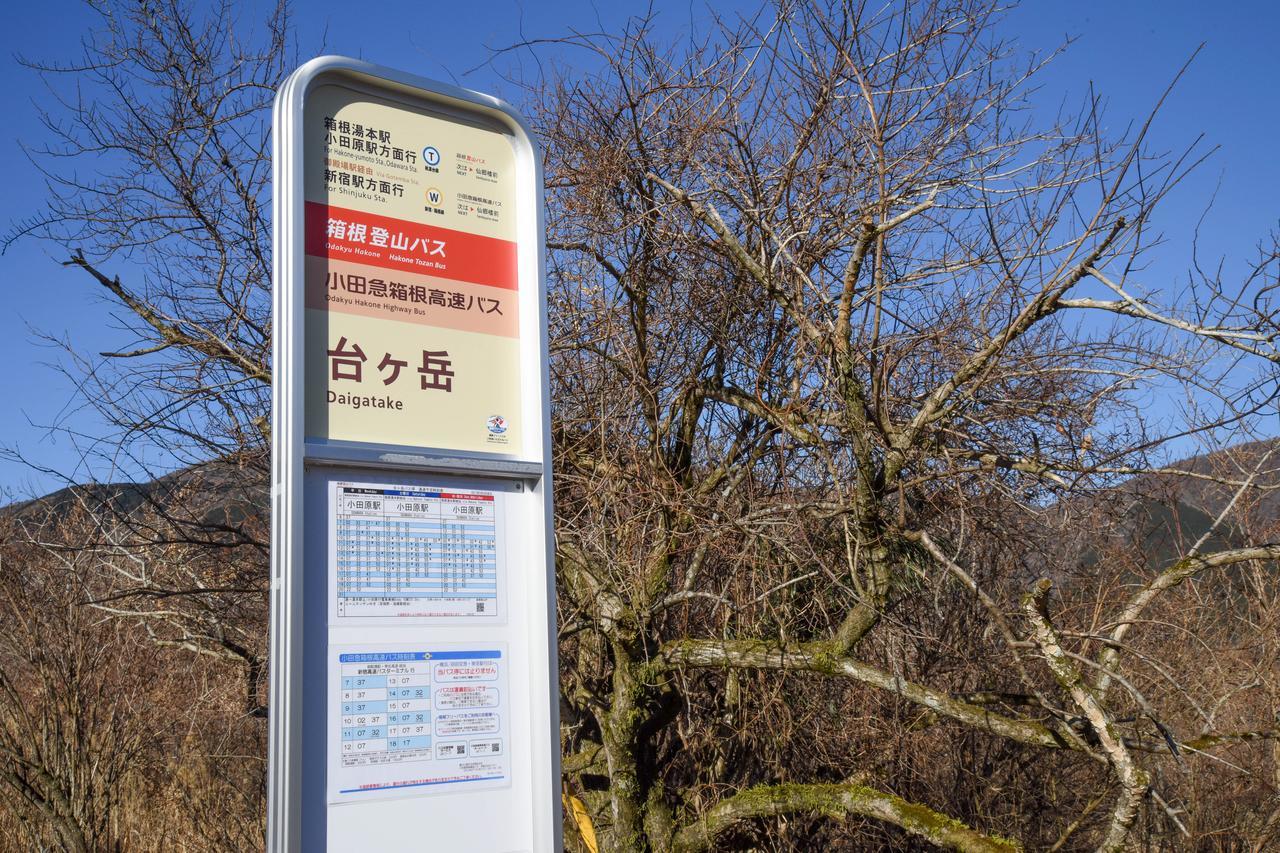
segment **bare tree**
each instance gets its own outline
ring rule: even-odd
[[[287,67],[285,7],[277,6],[259,40],[243,29],[229,2],[198,12],[179,0],[131,5],[94,5],[100,24],[85,35],[80,59],[59,64],[25,59],[26,66],[45,80],[49,95],[43,117],[50,143],[29,152],[46,177],[47,208],[13,230],[4,244],[33,235],[65,248],[67,265],[82,270],[135,344],[114,352],[92,355],[73,352],[84,400],[120,431],[115,436],[93,436],[103,462],[118,458],[121,471],[148,473],[147,458],[163,470],[215,460],[262,467],[270,383],[270,213],[269,104]]]
[[[117,613],[145,622],[157,640],[240,660],[254,696],[263,665],[268,535],[264,512],[269,475],[270,337],[270,102],[289,65],[286,8],[280,3],[255,30],[230,1],[203,8],[180,0],[135,4],[94,4],[97,23],[83,38],[82,56],[70,62],[24,61],[45,80],[49,96],[43,118],[50,142],[30,154],[46,176],[47,207],[11,232],[5,244],[30,235],[51,242],[65,252],[64,264],[82,270],[131,345],[96,355],[67,347],[67,370],[80,386],[79,405],[92,408],[115,432],[83,437],[56,423],[86,455],[84,467],[63,475],[141,479],[73,493],[80,504],[91,503],[111,536],[84,544],[130,550],[148,568],[115,590]]]
[[[965,851],[1088,845],[1115,851],[1163,819],[1173,839],[1191,831],[1160,775],[1220,759],[1253,784],[1274,785],[1274,775],[1207,754],[1226,743],[1276,737],[1273,706],[1229,734],[1208,720],[1195,738],[1172,722],[1186,707],[1238,700],[1190,677],[1193,658],[1141,644],[1156,607],[1186,583],[1209,584],[1226,568],[1273,565],[1280,547],[1267,536],[1219,548],[1211,530],[1160,564],[1102,565],[1130,522],[1088,510],[1109,488],[1144,472],[1231,485],[1243,495],[1274,487],[1274,478],[1162,468],[1191,435],[1216,445],[1251,437],[1276,411],[1275,246],[1236,285],[1200,278],[1187,288],[1140,279],[1154,207],[1202,155],[1149,156],[1145,124],[1127,138],[1105,139],[1093,100],[1073,118],[1042,127],[1026,111],[1037,66],[992,39],[993,3],[923,2],[896,6],[780,4],[717,28],[687,49],[657,46],[642,18],[617,35],[568,37],[557,46],[581,49],[598,70],[547,82],[534,112],[547,139],[554,253],[555,390],[566,770],[610,850],[815,847],[820,841],[906,847],[908,835]],[[1198,406],[1188,417],[1146,411],[1180,389]],[[1202,623],[1232,619],[1223,598],[1195,609]],[[1157,705],[1145,685],[1152,678],[1173,684]]]
[[[52,776],[26,799],[50,822],[31,837],[69,849],[172,849],[178,844],[237,850],[260,843],[265,767],[264,697],[267,585],[270,380],[270,105],[277,86],[293,63],[283,2],[253,23],[235,3],[146,2],[89,4],[96,22],[83,37],[81,56],[67,62],[23,61],[47,86],[44,147],[28,152],[46,177],[45,209],[14,228],[4,242],[36,237],[54,245],[102,301],[104,322],[113,322],[126,343],[114,352],[86,353],[66,344],[64,368],[80,388],[76,407],[88,407],[110,431],[86,436],[65,422],[51,425],[85,455],[79,470],[58,473],[73,487],[19,512],[23,521],[12,536],[47,565],[52,585],[62,576],[69,661],[93,697],[76,692],[11,693],[18,716],[24,702],[38,713],[24,723],[14,716],[11,730],[30,735],[33,727],[78,718],[63,703],[85,701],[82,729],[46,732],[38,742],[68,758],[66,774],[40,756],[15,758]],[[137,692],[125,667],[106,664],[159,647],[170,652],[152,671],[159,683],[176,671],[187,675],[183,690]],[[149,737],[143,768],[132,767],[123,789],[121,763],[135,759],[124,746],[102,761],[118,721],[145,727]],[[0,626],[3,672],[22,665],[21,644],[36,639],[17,622]],[[7,589],[25,584],[28,563],[7,561],[2,580]],[[65,778],[90,761],[98,776]],[[116,482],[73,486],[83,476]]]
[[[131,577],[149,570],[147,554],[95,543],[114,534],[93,504],[34,502],[6,513],[0,521],[0,786],[0,834],[23,848],[86,851],[201,849],[244,849],[260,843],[264,808],[263,765],[264,734],[258,721],[245,714],[243,693],[234,674],[240,659],[208,653],[185,660],[155,654],[155,642],[172,643],[158,610],[140,623],[120,616],[113,604],[132,587]]]
[[[19,817],[8,826],[31,849],[45,849],[52,843],[67,851],[121,850],[123,839],[113,814],[124,798],[129,774],[136,768],[148,740],[141,721],[129,713],[128,704],[142,693],[136,672],[129,672],[125,664],[138,650],[119,625],[104,624],[89,610],[79,606],[91,573],[87,569],[93,558],[85,552],[57,556],[19,540],[1,547],[6,571],[0,583],[0,745],[0,787],[6,792],[1,817]],[[14,526],[7,523],[6,538],[13,537]]]

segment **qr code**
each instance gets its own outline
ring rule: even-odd
[[[481,601],[477,601],[475,607],[475,612],[480,613],[485,612],[485,602]]]

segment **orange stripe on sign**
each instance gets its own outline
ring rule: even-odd
[[[494,238],[307,201],[305,223],[305,248],[308,255],[322,257],[514,290],[518,287],[515,243]]]
[[[487,334],[515,337],[519,335],[518,296],[509,290],[366,266],[332,259],[308,257],[306,261],[306,304],[307,308]]]

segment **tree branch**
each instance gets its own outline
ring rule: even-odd
[[[756,640],[708,640],[686,639],[670,642],[662,648],[662,656],[670,664],[698,667],[728,667],[816,673],[846,678],[893,693],[943,716],[974,728],[1030,745],[1053,749],[1067,748],[1067,742],[1055,732],[1038,722],[1007,717],[993,712],[987,707],[961,700],[848,658],[832,655],[825,643],[788,647]]]
[[[702,815],[698,821],[678,830],[671,848],[678,853],[697,853],[712,849],[717,837],[747,821],[763,817],[803,813],[819,815],[838,820],[856,816],[871,818],[897,826],[913,835],[950,849],[972,853],[1013,853],[1022,849],[1017,843],[978,832],[955,819],[924,806],[881,791],[855,784],[785,784],[759,786],[742,791],[722,801]]]
[[[1142,800],[1150,789],[1150,775],[1136,764],[1128,748],[1115,729],[1111,717],[1085,682],[1070,656],[1063,648],[1049,618],[1047,598],[1052,585],[1048,579],[1041,579],[1024,599],[1024,609],[1032,625],[1032,637],[1044,655],[1050,669],[1061,686],[1082,710],[1120,782],[1122,790],[1114,808],[1109,828],[1099,849],[1100,853],[1114,853],[1124,848],[1130,830],[1136,818]]]

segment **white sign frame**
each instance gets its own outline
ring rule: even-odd
[[[308,751],[326,756],[328,723],[312,709],[327,704],[332,635],[327,626],[329,588],[316,566],[325,564],[324,497],[333,481],[356,479],[503,490],[513,511],[512,549],[534,557],[516,571],[505,634],[491,635],[487,626],[449,626],[421,639],[423,643],[502,644],[529,652],[513,660],[511,706],[520,708],[519,733],[525,744],[511,743],[515,779],[508,796],[518,798],[517,814],[493,814],[492,820],[519,826],[517,841],[497,841],[484,831],[458,834],[384,808],[369,811],[370,843],[389,849],[422,849],[423,838],[435,838],[432,849],[543,853],[561,850],[560,768],[546,306],[541,155],[522,118],[504,102],[486,95],[349,58],[326,55],[303,64],[281,85],[274,106],[274,307],[272,449],[272,523],[267,851],[278,853],[352,847],[349,813],[340,840],[333,833],[335,806],[326,802],[324,781]],[[305,177],[304,112],[309,91],[331,84],[352,88],[463,124],[486,126],[508,136],[515,153],[522,407],[521,445],[501,454],[354,442],[309,441],[306,435],[304,187]],[[482,808],[469,800],[490,792],[432,794],[419,805],[465,815]],[[403,635],[385,642],[403,643]]]

